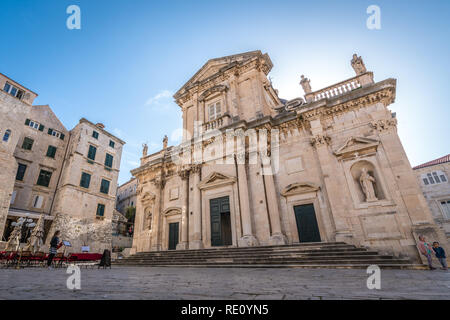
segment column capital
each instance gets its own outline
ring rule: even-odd
[[[178,172],[178,174],[182,180],[187,180],[190,174],[191,168],[189,167],[183,167],[185,168],[181,168]]]
[[[164,188],[166,181],[163,177],[157,177],[151,180],[151,181],[156,187],[160,189]]]
[[[200,173],[200,172],[202,165],[200,164],[195,164],[191,166],[190,171],[195,174],[196,173]]]
[[[311,138],[311,145],[317,147],[324,145],[329,145],[331,140],[331,139],[328,135],[324,134],[319,134],[317,135],[316,135]]]

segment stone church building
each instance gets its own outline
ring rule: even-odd
[[[372,71],[367,71],[361,58],[354,54],[351,64],[356,74],[348,79],[317,91],[311,89],[310,80],[302,76],[301,83],[305,96],[288,101],[279,98],[268,77],[273,65],[269,55],[254,51],[210,60],[173,96],[182,110],[184,134],[181,146],[168,147],[166,137],[162,151],[149,155],[145,145],[140,167],[131,171],[138,180],[136,217],[132,252],[196,249],[226,246],[233,247],[280,245],[308,242],[326,242],[341,241],[378,250],[382,252],[409,256],[415,260],[419,259],[416,243],[417,237],[422,234],[429,239],[446,243],[445,236],[434,222],[397,133],[395,116],[388,108],[395,100],[396,80],[391,78],[375,83]]]

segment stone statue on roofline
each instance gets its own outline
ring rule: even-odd
[[[168,145],[168,138],[166,134],[163,139],[163,149],[166,149]]]
[[[312,91],[309,79],[304,77],[304,75],[301,75],[301,79],[300,83],[302,87],[305,94],[311,93]]]
[[[353,68],[357,76],[365,73],[367,72],[367,70],[362,59],[360,55],[359,58],[356,53],[352,55],[354,56],[353,57],[351,61],[352,68]]]
[[[141,146],[143,146],[143,157],[146,157],[148,152],[148,147],[147,143],[145,143]]]

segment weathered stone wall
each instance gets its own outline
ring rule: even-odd
[[[27,113],[30,111],[30,106],[26,104],[18,99],[7,94],[1,90],[4,87],[0,87],[0,181],[0,237],[3,238],[4,229],[13,190],[17,169],[17,163],[13,155],[15,149],[22,132]],[[5,133],[8,130],[12,131],[7,142],[3,140]]]
[[[449,239],[450,236],[450,216],[446,215],[444,211],[444,207],[440,203],[444,201],[450,201],[450,184],[449,180],[450,172],[450,161],[445,163],[439,164],[413,170],[416,174],[418,182],[423,192],[431,211],[435,221],[443,230]],[[426,185],[422,179],[432,172],[439,172],[439,171],[443,173],[446,181],[441,181],[433,184],[429,183]]]

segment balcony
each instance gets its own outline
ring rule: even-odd
[[[231,119],[229,114],[224,114],[224,115],[218,118],[207,122],[202,125],[203,128],[203,132],[206,132],[210,130],[219,129],[229,124]]]
[[[366,85],[373,83],[373,72],[368,72],[335,84],[314,92],[309,93],[305,95],[306,101],[309,102],[313,102],[318,101],[324,99],[328,99],[336,97],[350,92]]]

